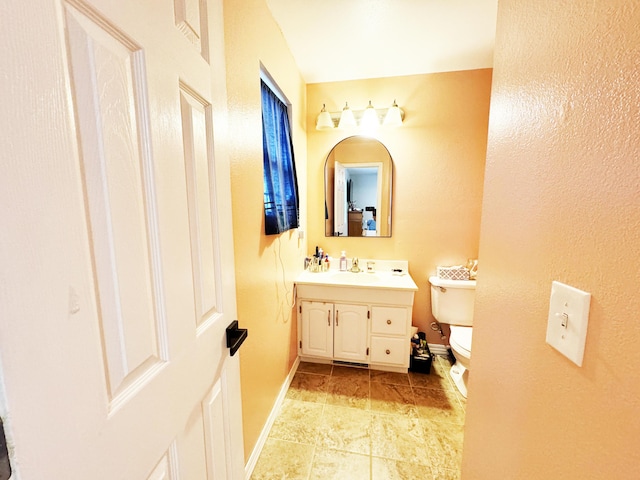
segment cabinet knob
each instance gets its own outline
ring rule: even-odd
[[[388,324],[386,325],[391,325],[392,322],[391,319],[388,319],[386,323]]]
[[[388,355],[391,353],[389,349],[387,349],[386,352],[387,356]]]

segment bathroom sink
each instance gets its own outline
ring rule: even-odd
[[[367,285],[374,284],[380,282],[381,278],[378,274],[374,273],[360,272],[357,273],[348,271],[340,271],[331,273],[331,278],[341,283],[344,283],[356,285]]]
[[[400,305],[412,306],[414,294],[418,289],[416,284],[408,273],[408,262],[395,260],[381,260],[377,259],[368,261],[374,264],[375,272],[362,271],[357,273],[349,271],[339,271],[336,267],[324,272],[302,271],[295,280],[298,296],[310,300],[324,301],[329,297],[335,302]],[[360,258],[361,265],[367,265],[367,259]]]
[[[356,273],[349,271],[341,271],[332,269],[325,272],[311,272],[306,270],[301,273],[296,280],[296,284],[313,285],[319,285],[341,287],[348,287],[376,289],[392,289],[416,291],[417,287],[410,275],[404,270],[399,274],[394,272],[390,269],[381,269],[374,272],[369,272],[363,271]]]

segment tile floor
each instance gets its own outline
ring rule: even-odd
[[[448,374],[449,363],[447,357],[436,357],[430,374],[413,373],[405,374],[390,373],[345,366],[336,366],[301,362],[250,479],[294,480],[336,479],[343,480],[401,480],[418,478],[422,480],[459,480],[465,412],[465,400],[454,387]]]

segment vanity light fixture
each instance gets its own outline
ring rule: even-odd
[[[370,130],[374,128],[379,127],[380,123],[377,113],[372,104],[369,100],[369,104],[362,114],[362,118],[360,124],[363,129]]]
[[[402,124],[404,116],[404,112],[400,109],[395,100],[390,108],[375,108],[369,100],[369,105],[363,110],[352,110],[346,101],[342,112],[328,112],[324,103],[323,107],[316,120],[316,130],[348,129],[358,127],[367,130],[381,126],[398,126]]]
[[[385,126],[400,126],[402,123],[402,113],[396,102],[394,98],[394,102],[391,108],[387,112],[384,119],[383,124]]]
[[[325,104],[323,104],[323,108],[317,118],[316,129],[321,130],[334,129],[334,124],[330,112],[326,111]]]
[[[347,102],[345,102],[345,107],[344,107],[339,119],[338,128],[342,129],[347,128],[356,127],[356,122],[353,111],[349,107]]]

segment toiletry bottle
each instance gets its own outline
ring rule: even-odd
[[[325,254],[323,264],[323,271],[328,271],[330,268],[330,263],[329,258],[327,254]]]
[[[340,271],[346,271],[347,269],[347,263],[346,252],[342,250],[341,254],[339,266]]]

